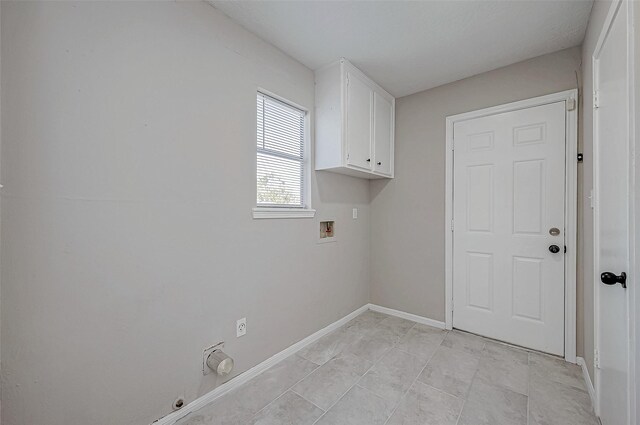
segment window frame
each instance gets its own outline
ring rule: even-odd
[[[302,160],[302,186],[301,190],[302,206],[299,207],[287,205],[283,206],[272,205],[259,205],[257,202],[257,160],[259,151],[257,147],[254,151],[254,199],[255,205],[252,210],[254,219],[272,219],[295,218],[313,218],[316,210],[311,207],[311,117],[309,109],[301,105],[282,97],[262,88],[258,88],[254,93],[256,97],[260,95],[266,96],[293,108],[300,110],[304,113],[304,119],[303,123],[304,129],[303,133]],[[253,123],[256,133],[254,133],[257,139],[257,109]],[[254,147],[256,139],[254,138]]]

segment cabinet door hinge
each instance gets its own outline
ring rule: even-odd
[[[594,351],[594,367],[597,369],[601,368],[600,367],[599,353],[597,349],[595,350]]]
[[[594,109],[598,109],[599,107],[600,96],[599,91],[594,91],[593,94],[593,107]]]
[[[576,100],[573,98],[568,98],[566,102],[566,110],[568,111],[572,111],[576,109]]]

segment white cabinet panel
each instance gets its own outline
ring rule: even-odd
[[[368,170],[371,169],[371,136],[373,118],[372,115],[372,103],[373,91],[367,83],[356,74],[347,70],[346,123],[347,163],[350,165]]]
[[[392,176],[392,161],[393,157],[392,152],[392,145],[394,127],[393,123],[394,117],[393,103],[378,93],[374,93],[374,168],[377,173]]]

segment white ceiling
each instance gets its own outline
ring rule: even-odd
[[[552,1],[548,0],[528,1],[521,0],[499,1],[476,0],[472,1],[263,1],[232,1],[210,0],[211,4],[252,32],[271,43],[313,70],[344,56],[393,95],[399,97],[444,84],[544,54],[581,44],[592,5],[592,0]]]

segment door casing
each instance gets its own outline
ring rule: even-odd
[[[567,251],[565,255],[565,331],[565,360],[572,363],[576,363],[576,293],[577,225],[577,132],[578,110],[578,89],[573,89],[556,93],[446,117],[445,215],[445,329],[452,329],[453,323],[453,199],[453,176],[454,154],[453,134],[454,124],[457,122],[564,101],[566,106],[566,129],[565,208],[565,242]]]

